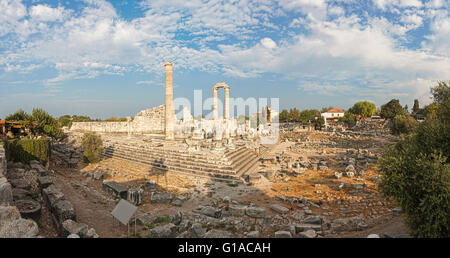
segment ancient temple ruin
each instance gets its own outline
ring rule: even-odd
[[[183,108],[183,119],[175,118],[173,92],[173,64],[165,61],[165,104],[157,107],[140,111],[135,117],[125,122],[74,122],[70,130],[70,134],[78,134],[86,132],[96,132],[101,134],[104,141],[105,152],[104,157],[117,158],[139,162],[160,169],[211,177],[226,180],[240,180],[241,176],[255,172],[257,165],[258,157],[265,148],[259,142],[257,129],[251,128],[249,121],[239,124],[237,118],[230,116],[230,86],[223,82],[219,82],[213,86],[213,119],[194,119],[189,109]],[[219,88],[224,88],[224,117],[218,117],[218,92]]]

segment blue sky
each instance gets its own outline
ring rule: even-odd
[[[281,109],[295,107],[301,109],[334,106],[346,109],[359,100],[374,101],[378,107],[394,97],[411,107],[416,97],[423,105],[430,102],[429,88],[438,80],[450,81],[450,0],[371,0],[367,1],[347,0],[257,0],[253,1],[181,0],[110,1],[98,0],[48,1],[28,0],[0,0],[0,118],[20,108],[30,111],[34,107],[42,107],[53,115],[74,114],[103,118],[113,116],[133,116],[142,109],[164,104],[163,61],[174,62],[174,96],[193,99],[193,89],[202,89],[204,98],[212,94],[212,86],[218,82],[226,82],[231,88],[230,97],[279,97]]]

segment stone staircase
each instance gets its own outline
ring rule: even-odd
[[[105,150],[102,157],[109,158],[117,158],[136,162],[147,165],[156,170],[165,170],[180,173],[212,178],[217,180],[228,181],[241,180],[241,175],[253,173],[257,169],[258,163],[258,157],[256,154],[244,147],[238,147],[234,150],[221,153],[215,153],[203,151],[196,151],[194,152],[174,147],[170,148],[161,146],[154,146],[143,144],[110,142],[105,144]]]

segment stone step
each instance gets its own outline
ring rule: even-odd
[[[186,169],[172,168],[169,166],[170,171],[178,173],[192,176],[193,175],[198,176],[203,178],[207,178],[218,181],[227,182],[233,182],[242,183],[242,179],[235,175],[226,175],[215,173],[202,172],[198,171],[190,170]],[[132,160],[131,160],[127,158],[117,157],[107,157],[110,158],[119,159],[138,163],[147,165],[151,165],[144,161]],[[134,176],[143,176],[148,174],[145,172],[133,172]]]
[[[234,165],[241,164],[244,162],[250,157],[251,153],[247,152],[249,151],[245,151],[240,154],[242,155],[232,160],[231,159],[231,163]]]
[[[240,175],[246,174],[250,174],[254,172],[258,166],[258,161],[253,161],[255,160],[248,162],[246,165],[239,170],[237,171],[240,171]]]
[[[143,146],[138,143],[119,143],[109,142],[104,153],[104,157],[127,160],[165,170],[189,174],[199,175],[204,177],[234,180],[240,180],[241,175],[251,173],[258,167],[258,157],[244,146],[239,147],[235,150],[229,151],[222,155],[214,154],[188,153],[188,151],[180,151],[158,146]],[[146,172],[136,172],[139,176]]]
[[[222,157],[218,157],[209,155],[209,156],[204,154],[199,156],[197,155],[192,155],[176,152],[171,152],[162,150],[146,148],[138,148],[127,146],[116,146],[112,147],[108,147],[104,149],[116,149],[127,150],[133,152],[145,153],[152,154],[161,158],[165,158],[176,157],[179,159],[190,160],[196,159],[200,160],[204,160],[208,163],[212,163],[209,161],[212,161],[218,164],[229,165],[230,165],[230,162]]]
[[[103,156],[112,157],[116,157],[143,163],[144,164],[150,165],[156,168],[163,169],[177,169],[188,170],[211,173],[234,175],[236,174],[236,172],[232,170],[220,170],[208,167],[204,167],[190,168],[179,163],[178,164],[171,162],[164,162],[162,163],[158,161],[142,159],[137,158],[131,155],[117,154],[118,153],[111,154],[105,153],[107,154]]]
[[[240,171],[243,168],[249,163],[255,160],[254,159],[251,155],[249,155],[247,154],[241,161],[241,162],[234,164],[234,168],[235,166],[236,171]]]
[[[193,159],[179,158],[175,156],[165,155],[166,156],[155,155],[151,153],[132,152],[130,151],[119,148],[119,149],[110,150],[110,149],[105,152],[110,153],[117,153],[126,155],[130,155],[142,158],[148,160],[152,159],[157,160],[161,160],[165,162],[184,162],[182,163],[186,165],[197,166],[205,166],[214,167],[218,169],[232,169],[232,166],[228,165],[225,165],[215,164],[215,162],[209,162],[206,160]]]
[[[241,157],[238,158],[234,160],[232,160],[232,164],[234,168],[238,171],[239,169],[243,167],[250,161],[256,161],[258,160],[257,156],[253,154],[253,153],[246,149],[242,152],[241,153]]]
[[[235,151],[234,151],[231,153],[225,153],[225,154],[229,160],[232,160],[239,157],[241,153],[245,152],[246,148],[245,147],[241,147],[239,148]]]
[[[186,150],[174,150],[167,148],[152,146],[148,146],[124,144],[113,144],[113,147],[124,147],[129,148],[135,150],[141,150],[156,152],[166,155],[169,154],[173,154],[190,158],[194,157],[199,158],[205,158],[204,153],[196,153],[190,152]],[[223,157],[218,156],[220,157],[215,157],[215,159],[219,158],[219,159]],[[226,161],[226,158],[222,160]]]
[[[221,173],[229,174],[230,173],[235,174],[231,167],[227,168],[218,168],[213,165],[215,164],[211,164],[205,163],[203,166],[198,164],[188,165],[185,164],[185,161],[181,161],[174,159],[156,159],[152,157],[141,155],[134,153],[127,153],[117,150],[112,152],[110,151],[105,152],[105,154],[113,156],[120,156],[124,158],[133,158],[133,160],[143,160],[149,163],[155,164],[159,164],[169,166],[187,168],[200,170],[213,171]]]

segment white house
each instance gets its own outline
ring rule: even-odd
[[[333,108],[323,113],[321,113],[321,116],[324,118],[325,122],[325,126],[329,120],[330,123],[331,122],[337,121],[339,118],[344,117],[344,111],[338,108]]]

